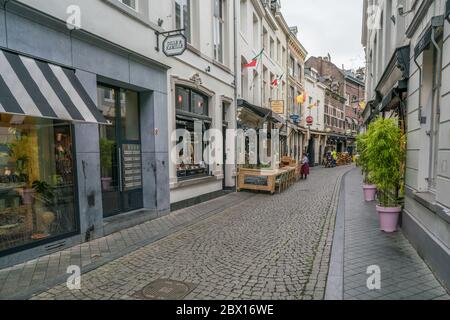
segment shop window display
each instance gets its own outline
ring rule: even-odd
[[[212,120],[208,118],[209,112],[208,97],[188,88],[177,86],[176,89],[176,107],[177,111],[176,126],[177,130],[187,130],[191,135],[190,156],[184,155],[182,150],[180,151],[179,156],[180,162],[177,166],[177,176],[180,180],[194,178],[201,176],[205,176],[209,175],[209,168],[205,161],[200,161],[195,159],[195,151],[200,151],[200,155],[203,155],[204,151],[207,147],[207,143],[205,142],[197,144],[199,150],[196,150],[195,140],[195,129],[197,124],[200,129],[197,132],[203,136],[205,132],[209,130]],[[203,120],[197,119],[198,115]],[[181,137],[179,143],[183,141]]]
[[[35,244],[40,242],[75,233],[77,229],[74,201],[74,183],[72,137],[70,124],[64,122],[13,115],[0,114],[0,255],[5,252],[22,246]]]

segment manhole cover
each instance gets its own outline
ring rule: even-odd
[[[195,288],[194,285],[182,282],[170,280],[158,280],[151,283],[138,292],[136,296],[140,299],[153,300],[180,300],[184,298]]]

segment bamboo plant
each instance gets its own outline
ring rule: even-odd
[[[384,119],[378,116],[377,120],[370,125],[366,140],[366,146],[365,155],[367,158],[367,167],[378,189],[380,206],[385,207],[395,207],[399,205],[398,193],[403,177],[401,168],[404,161],[405,153],[402,147],[402,137],[401,130],[394,119]]]

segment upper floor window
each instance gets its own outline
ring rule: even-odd
[[[138,9],[137,4],[138,0],[120,0],[118,1],[130,8],[136,11],[138,11]]]
[[[191,5],[190,0],[175,0],[175,25],[176,29],[185,29],[184,34],[189,42],[191,42]],[[135,0],[129,0],[132,1],[137,1]]]
[[[289,74],[293,77],[294,77],[295,71],[295,60],[291,55],[290,57],[289,70]]]
[[[274,38],[270,38],[270,58],[272,59],[276,58],[274,57],[275,53],[275,43],[273,39]]]
[[[220,61],[218,62],[224,63],[224,40],[225,18],[225,0],[214,0],[214,56],[215,60]]]

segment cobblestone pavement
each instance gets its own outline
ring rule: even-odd
[[[234,193],[193,207],[183,209],[166,216],[138,225],[90,242],[79,245],[8,268],[0,269],[0,299],[27,299],[34,293],[44,291],[67,280],[67,268],[74,265],[81,267],[84,274],[105,264],[165,237],[186,227],[223,211],[231,206],[237,206],[254,195],[246,193]]]
[[[341,176],[352,167],[343,167],[335,169],[321,169],[313,170],[309,180],[298,183],[282,194],[273,196],[258,193],[235,207],[230,203],[230,208],[145,247],[102,266],[82,276],[82,290],[68,290],[64,284],[34,296],[34,299],[137,299],[136,293],[155,280],[164,279],[188,283],[195,288],[184,298],[192,299],[323,299],[325,288],[334,227],[334,221]]]
[[[379,229],[379,222],[374,203],[367,203],[363,202],[362,177],[359,170],[354,169],[345,178],[345,242],[343,291],[345,300],[427,300],[440,299],[449,300],[450,298],[443,287],[436,279],[433,274],[408,241],[403,235],[401,231],[391,234],[382,233]],[[366,272],[369,266],[379,266],[381,271],[381,290],[369,290],[366,283],[369,276]]]

